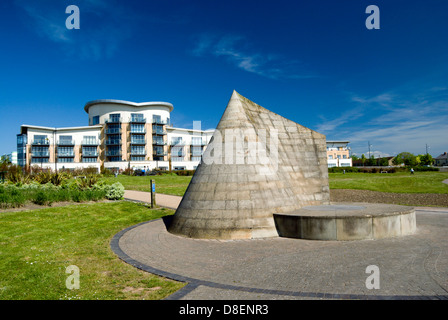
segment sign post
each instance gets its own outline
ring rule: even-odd
[[[151,208],[154,208],[156,204],[156,199],[155,182],[152,178],[150,181],[151,187]]]

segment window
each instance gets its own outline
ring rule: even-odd
[[[153,146],[153,153],[156,155],[163,155],[164,153],[163,147],[161,146]]]
[[[161,136],[154,136],[153,139],[153,144],[163,145],[164,143],[163,137]]]
[[[131,161],[144,161],[145,159],[145,157],[143,156],[131,156]]]
[[[185,166],[177,166],[179,167],[174,167],[174,170],[185,170]]]
[[[96,116],[92,117],[92,125],[96,125],[99,124],[99,116]]]
[[[33,143],[36,144],[49,144],[49,140],[47,136],[48,135],[36,135],[35,134]]]
[[[200,137],[192,137],[192,143],[190,144],[200,146],[202,145],[202,138]]]
[[[82,144],[87,145],[95,145],[97,144],[97,140],[95,136],[83,136],[83,140]]]
[[[88,157],[84,158],[83,156],[82,162],[87,163],[92,163],[97,162],[97,158],[95,157]]]
[[[108,126],[107,133],[110,134],[115,134],[120,133],[121,129],[119,124],[109,124]]]
[[[136,155],[144,155],[146,154],[145,150],[145,146],[132,146],[131,149],[131,154]]]
[[[329,159],[333,159],[333,155],[329,155],[328,158]]]
[[[347,155],[343,155],[343,159],[347,159]]]
[[[341,155],[337,155],[337,158],[340,159],[341,159]]]
[[[131,133],[143,133],[145,132],[144,125],[145,124],[131,124]]]
[[[58,162],[61,163],[70,163],[74,162],[74,159],[71,157],[67,157],[69,158],[58,158]]]
[[[184,155],[183,151],[183,147],[172,147],[171,150],[171,155],[174,156],[183,157]]]
[[[183,141],[182,137],[172,137],[171,140],[171,144],[174,145],[183,145]]]
[[[74,155],[73,147],[58,147],[57,150],[58,156],[69,157],[73,157]]]
[[[84,157],[88,156],[92,156],[96,157],[97,155],[97,147],[83,147],[82,150],[82,156]]]
[[[163,134],[165,133],[163,129],[163,126],[159,125],[153,125],[152,129],[153,131],[153,133],[158,134]]]
[[[202,154],[202,147],[191,147],[191,150],[192,156],[201,156]]]
[[[59,144],[64,145],[69,145],[73,143],[72,136],[65,135],[61,135],[60,137],[59,135]]]
[[[197,157],[193,156],[191,157],[191,161],[201,161],[201,157]]]
[[[144,121],[144,117],[143,114],[137,113],[131,113],[131,121],[134,122],[142,122]]]
[[[159,115],[153,115],[153,123],[162,123],[161,118],[161,116]]]
[[[33,157],[31,160],[31,163],[47,163],[49,162],[49,158],[47,157],[48,158],[43,157],[37,158]]]
[[[184,161],[184,158],[182,157],[172,156],[171,159],[172,162],[180,162]]]
[[[33,157],[49,157],[49,150],[48,146],[46,147],[40,147],[33,146],[31,150],[31,153]]]
[[[120,121],[120,114],[110,114],[109,117],[109,121],[113,123],[119,123]]]

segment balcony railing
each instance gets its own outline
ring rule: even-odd
[[[191,156],[196,157],[201,157],[202,156],[202,152],[193,152],[192,151]]]
[[[193,141],[189,144],[192,146],[204,146],[208,143],[203,142],[205,141],[196,142],[198,141]]]
[[[163,151],[153,151],[153,155],[156,156],[167,156],[167,153]]]
[[[131,142],[130,143],[134,145],[145,145],[146,143],[144,139],[131,139]]]
[[[122,118],[120,117],[118,118],[110,118],[105,120],[105,123],[120,123],[122,122]]]
[[[58,152],[58,157],[74,157],[74,152]]]
[[[166,130],[154,130],[153,129],[152,134],[159,135],[165,135],[167,134]]]
[[[146,129],[136,129],[131,128],[130,131],[131,134],[146,134]]]
[[[49,152],[47,151],[41,152],[37,151],[33,151],[35,152],[31,152],[31,156],[34,157],[49,157]]]
[[[121,133],[121,128],[107,128],[106,130],[106,134],[117,134]]]
[[[59,145],[66,146],[71,146],[75,145],[75,144],[74,140],[60,140],[56,143]]]
[[[96,151],[84,151],[83,153],[82,151],[82,156],[85,157],[96,157],[98,156],[98,152]]]
[[[110,150],[106,152],[106,156],[120,156],[122,155],[121,150]]]
[[[162,140],[153,140],[153,145],[167,145],[167,142]]]
[[[176,146],[185,146],[186,144],[186,142],[181,140],[171,140],[170,145],[174,146],[178,145]]]
[[[130,117],[129,120],[130,123],[146,123],[146,118],[140,117]]]
[[[131,150],[130,154],[133,155],[146,155],[146,151],[144,150]]]
[[[36,139],[32,141],[32,145],[48,145],[50,144],[49,139]]]
[[[83,146],[98,146],[99,142],[96,140],[83,140],[82,143]]]
[[[116,139],[112,140],[106,140],[106,145],[120,145],[121,143],[121,139]]]
[[[164,125],[168,124],[168,121],[167,120],[163,120],[159,119],[161,120],[156,119],[152,119],[152,124],[159,124]]]

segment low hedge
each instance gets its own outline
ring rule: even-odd
[[[124,193],[124,188],[122,184],[118,182],[111,185],[100,183],[87,187],[82,187],[83,183],[79,183],[75,181],[61,186],[56,186],[50,183],[45,184],[41,184],[34,182],[27,184],[20,185],[10,184],[0,184],[0,208],[14,208],[21,207],[30,202],[39,205],[51,205],[52,203],[70,201],[76,202],[97,201],[105,199],[112,200],[118,200],[123,199]]]

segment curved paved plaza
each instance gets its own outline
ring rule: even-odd
[[[269,238],[253,240],[202,240],[186,238],[168,233],[162,219],[140,224],[122,231],[116,235],[111,242],[111,247],[120,258],[134,266],[149,272],[188,283],[183,289],[172,295],[168,299],[384,299],[448,299],[448,208],[426,208],[416,207],[417,230],[416,234],[403,237],[377,240],[341,241],[323,241],[282,238]],[[365,271],[371,265],[379,267],[379,289],[367,289],[366,280],[374,275]]]

